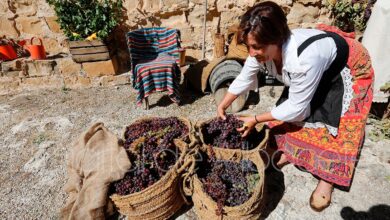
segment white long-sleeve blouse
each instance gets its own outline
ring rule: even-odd
[[[297,53],[298,47],[307,39],[312,36],[324,33],[323,31],[312,29],[295,29],[288,40],[282,45],[282,58],[283,64],[281,74],[278,74],[274,63],[272,60],[264,63],[260,63],[253,57],[248,56],[246,60],[243,68],[240,73],[232,83],[229,88],[229,92],[235,95],[240,95],[250,90],[254,90],[258,87],[257,82],[257,73],[262,69],[266,68],[269,74],[275,77],[287,86],[289,86],[289,94],[288,99],[281,104],[275,107],[271,110],[271,114],[275,119],[288,122],[295,122],[302,121],[310,115],[310,103],[320,82],[322,75],[329,67],[335,58],[337,51],[336,44],[332,38],[323,38],[312,43],[298,56]]]

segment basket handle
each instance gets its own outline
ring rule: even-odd
[[[193,194],[194,189],[193,184],[193,180],[192,176],[188,173],[187,173],[183,175],[183,178],[181,183],[180,192],[182,196],[184,201],[188,204],[190,204],[191,203],[187,200],[187,196],[192,196]]]
[[[182,194],[183,197],[188,196],[192,196],[194,188],[193,185],[193,176],[195,168],[192,171],[184,173],[182,176],[182,186],[181,188],[183,195]],[[193,164],[195,165],[195,160]],[[194,160],[196,159],[194,158],[193,158]]]
[[[33,45],[33,39],[36,39],[34,38],[39,39],[40,43],[40,47],[41,46],[43,45],[42,40],[41,38],[36,37],[32,37],[30,41],[30,45]]]
[[[191,166],[192,166],[193,162],[193,161],[186,159],[183,165],[177,169],[177,173],[179,174],[181,173],[186,169]]]
[[[189,145],[187,146],[191,149],[193,149],[198,143],[199,145],[199,139],[198,141],[197,135],[195,129],[193,129],[190,133],[190,141],[191,141]]]
[[[185,162],[182,167],[179,168],[178,173],[184,171],[188,167],[188,171],[182,174],[182,180],[183,178],[181,185],[182,185],[181,190],[182,195],[187,204],[189,204],[185,197],[187,196],[191,196],[193,193],[193,178],[192,178],[195,172],[196,161],[196,157],[194,156],[198,154],[198,148],[192,148],[190,150],[185,158]]]
[[[184,158],[184,163],[177,169],[177,173],[179,174],[183,173],[188,167],[188,172],[186,172],[191,174],[192,175],[194,173],[195,169],[196,162],[195,158],[194,154],[195,156],[198,152],[198,150],[197,148],[193,148],[188,151],[186,156]]]

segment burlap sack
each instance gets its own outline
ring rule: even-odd
[[[223,213],[220,217],[215,213],[218,208],[217,204],[203,189],[203,185],[196,173],[191,180],[186,182],[184,186],[184,191],[187,196],[192,196],[195,210],[199,218],[203,220],[214,219],[229,219],[233,220],[242,219],[259,219],[263,205],[262,203],[264,180],[264,164],[259,154],[244,154],[243,151],[227,151],[227,149],[217,148],[213,148],[215,155],[217,159],[229,160],[239,162],[244,159],[251,160],[256,165],[260,178],[257,186],[251,197],[244,203],[238,206],[231,207],[225,206],[223,208]]]
[[[249,54],[247,48],[244,44],[238,44],[238,40],[237,37],[238,37],[237,33],[235,33],[230,44],[229,45],[229,49],[226,57],[228,58],[226,59],[231,59],[246,60]]]
[[[252,132],[256,132],[256,135],[259,135],[259,138],[263,138],[257,146],[250,150],[232,149],[224,149],[224,151],[229,152],[241,152],[241,150],[243,154],[252,154],[254,153],[259,154],[259,153],[267,148],[269,135],[269,128],[262,123],[258,123]],[[212,119],[203,120],[196,123],[195,128],[196,131],[199,136],[200,142],[201,140],[203,150],[204,150],[208,148],[208,146],[205,142],[205,135],[204,126],[209,123],[216,118],[212,118]],[[245,115],[236,115],[239,116],[247,116]]]
[[[229,45],[227,55],[218,57],[216,57],[210,61],[203,60],[199,62],[190,68],[186,71],[185,75],[187,79],[194,88],[204,93],[205,93],[209,85],[209,78],[214,68],[218,65],[226,60],[236,60],[240,62],[240,63],[244,62],[247,58],[249,54],[247,49],[245,45],[237,43],[237,27],[230,29],[228,35],[233,35],[232,39]]]
[[[62,209],[60,214],[62,219],[105,219],[109,200],[107,195],[109,186],[111,182],[121,179],[125,174],[131,165],[124,148],[120,145],[117,137],[106,129],[102,123],[96,123],[81,135],[75,143],[69,155],[68,164],[68,180],[64,188],[69,195],[66,203]]]
[[[219,33],[217,33],[213,34],[214,47],[213,50],[213,56],[214,58],[218,58],[224,56],[225,54],[224,50],[225,48],[225,39],[224,35]]]
[[[185,203],[186,199],[182,191],[182,175],[188,172],[193,173],[195,162],[190,155],[192,154],[188,147],[193,145],[194,143],[189,144],[177,138],[174,142],[180,152],[180,156],[174,166],[158,181],[151,186],[139,192],[124,196],[122,196],[115,194],[110,197],[121,214],[126,215],[130,219],[166,219],[170,217],[182,207]],[[183,118],[178,118],[188,126],[190,139],[194,138],[193,130],[190,121]],[[144,118],[139,120],[135,123],[145,120],[153,120],[153,118]]]

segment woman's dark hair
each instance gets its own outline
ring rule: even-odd
[[[265,44],[274,44],[281,45],[288,40],[291,33],[289,28],[287,24],[287,19],[282,9],[279,5],[275,3],[270,1],[266,1],[258,4],[249,9],[242,17],[239,27],[238,34],[238,43],[246,43],[248,34],[251,33],[255,38],[258,43]]]

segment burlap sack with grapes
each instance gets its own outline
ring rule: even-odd
[[[123,179],[113,184],[114,192],[110,197],[121,214],[125,215],[130,219],[167,219],[177,212],[186,202],[181,186],[183,175],[187,175],[194,171],[195,162],[193,157],[194,153],[192,148],[190,150],[189,145],[193,146],[195,142],[191,122],[184,118],[154,118],[146,117],[138,120],[126,128],[124,134],[125,144],[125,148],[128,153],[134,169],[129,171]],[[139,163],[140,152],[147,158],[155,157],[154,159],[144,161],[142,167]],[[160,165],[165,169],[154,169]],[[175,154],[175,158],[170,157]]]
[[[196,123],[195,128],[199,136],[200,140],[203,145],[202,148],[206,149],[210,146],[224,149],[228,152],[236,152],[239,154],[251,154],[255,153],[258,154],[264,152],[264,154],[268,145],[269,131],[268,127],[261,123],[257,124],[256,126],[246,138],[242,138],[240,133],[235,129],[243,126],[243,122],[236,118],[240,116],[228,115],[226,121],[218,118],[214,118],[202,121]]]
[[[184,191],[187,196],[191,196],[194,204],[195,211],[200,219],[229,219],[233,220],[242,219],[260,219],[263,203],[264,173],[264,164],[259,154],[241,154],[236,151],[228,151],[222,148],[210,148],[206,151],[207,159],[203,157],[196,160],[214,164],[208,169],[201,165],[197,166],[197,171],[191,179],[184,184]]]

